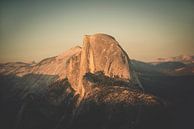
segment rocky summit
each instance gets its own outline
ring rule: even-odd
[[[85,35],[83,41],[83,45],[80,54],[76,55],[67,62],[67,77],[70,82],[71,83],[73,88],[83,97],[85,93],[85,89],[83,83],[83,77],[88,73],[95,74],[100,72],[105,76],[106,76],[110,78],[115,78],[126,83],[134,86],[138,84],[137,78],[135,78],[134,73],[130,64],[130,61],[127,54],[126,53],[120,46],[118,42],[111,36],[104,34],[96,34],[94,35]],[[141,86],[140,83],[139,86]]]
[[[5,121],[3,125],[4,129],[8,128],[19,129],[97,129],[132,129],[136,128],[140,129],[147,128],[155,128],[153,121],[158,122],[157,119],[161,114],[157,112],[161,110],[161,102],[157,97],[145,92],[143,87],[140,82],[136,73],[127,54],[115,39],[115,38],[106,34],[96,34],[92,35],[85,35],[83,39],[83,47],[78,46],[67,51],[57,56],[48,58],[34,64],[18,62],[1,64],[0,77],[2,95],[1,96],[3,105],[10,106],[10,109],[3,109],[7,112],[12,111],[9,116]],[[13,123],[9,125],[7,121],[12,122]]]

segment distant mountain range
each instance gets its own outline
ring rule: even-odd
[[[156,62],[154,63],[163,62],[181,62],[186,64],[189,63],[194,63],[194,57],[192,54],[191,56],[187,55],[180,55],[180,56],[165,58],[158,58]]]
[[[194,56],[176,56],[178,57],[166,58],[159,58],[158,61],[152,62],[143,62],[135,60],[132,60],[133,65],[136,71],[140,73],[143,72],[145,73],[143,74],[156,74],[160,75],[162,74],[174,76],[187,75],[194,75]]]

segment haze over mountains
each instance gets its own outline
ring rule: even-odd
[[[135,60],[132,60],[132,61],[134,65],[134,69],[135,67],[136,71],[147,71],[148,75],[150,73],[155,73],[169,75],[177,76],[182,75],[193,75],[194,73],[194,56],[176,56],[178,57],[164,58],[159,58],[157,61],[153,62],[143,62]]]
[[[194,56],[183,55],[179,55],[181,56],[167,58],[158,58],[158,62],[176,62],[174,61],[178,62],[189,63],[194,63]]]
[[[113,36],[105,34],[84,35],[82,47],[77,46],[59,55],[45,59],[37,63],[24,63],[20,62],[0,64],[0,83],[2,84],[0,88],[1,94],[1,117],[0,121],[2,122],[1,127],[5,129],[78,129],[132,129],[146,129],[163,128],[170,129],[180,127],[175,124],[180,121],[187,123],[178,117],[178,120],[174,120],[174,113],[182,113],[182,100],[189,100],[192,98],[193,80],[194,72],[193,57],[177,57],[170,59],[161,59],[156,63],[146,63],[134,60],[130,60],[127,54]],[[181,107],[177,112],[172,110],[173,106]],[[174,98],[178,100],[176,102]],[[185,103],[189,105],[191,103]]]

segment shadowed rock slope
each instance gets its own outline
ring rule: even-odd
[[[144,92],[136,74],[133,69],[129,57],[113,37],[105,34],[96,34],[94,35],[88,35],[84,36],[83,45],[82,47],[76,47],[58,56],[46,59],[36,64],[12,63],[1,64],[0,76],[1,88],[1,101],[3,114],[1,118],[4,121],[2,127],[6,128],[23,129],[92,129],[113,129],[156,128],[154,123],[158,123],[161,117],[162,111],[161,104],[155,96]],[[8,106],[12,106],[9,108],[5,108]],[[5,115],[7,119],[3,119]],[[8,124],[11,120],[12,124]]]

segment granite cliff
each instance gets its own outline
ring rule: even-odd
[[[85,93],[85,89],[83,83],[83,78],[87,73],[91,73],[94,74],[100,72],[101,72],[106,76],[112,78],[118,78],[127,84],[133,86],[135,86],[143,88],[134,74],[135,74],[130,64],[130,60],[128,56],[125,51],[121,48],[118,42],[112,37],[108,35],[104,34],[97,34],[93,35],[85,35],[83,41],[83,45],[80,54],[75,55],[71,58],[68,60],[66,70],[68,71],[67,73],[67,77],[73,88],[83,97]]]

